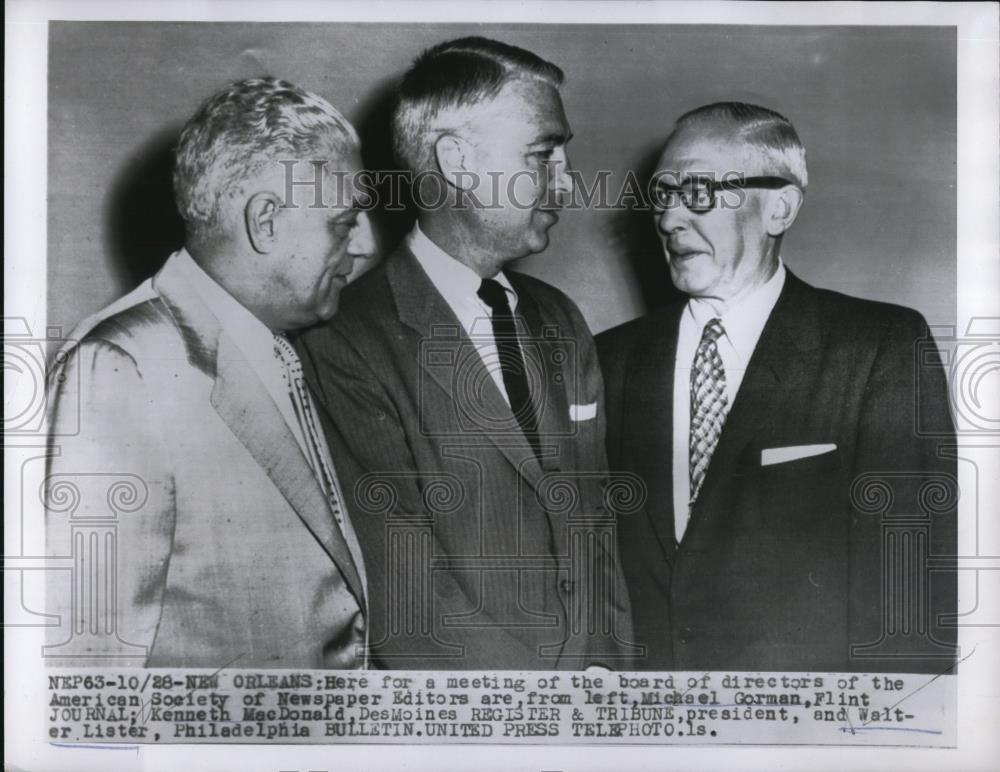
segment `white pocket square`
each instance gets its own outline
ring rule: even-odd
[[[804,458],[820,455],[831,452],[837,449],[836,444],[835,443],[818,444],[793,446],[763,449],[761,453],[761,466],[766,466],[784,463]]]
[[[571,421],[576,422],[584,421],[594,419],[597,413],[597,402],[582,405],[576,404],[569,405],[569,417]]]

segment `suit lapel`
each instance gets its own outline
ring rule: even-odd
[[[632,446],[625,452],[632,456],[632,466],[647,484],[647,505],[645,509],[667,559],[672,562],[675,545],[673,499],[673,393],[678,330],[684,304],[679,302],[651,315],[639,334],[641,338],[633,348],[625,368],[628,379],[624,388],[625,436],[634,438]]]
[[[782,292],[762,332],[706,473],[702,491],[710,494],[699,498],[699,504],[718,488],[740,463],[740,457],[747,446],[762,429],[776,421],[799,383],[818,367],[821,354],[822,331],[809,296],[811,288],[788,271]]]
[[[409,250],[402,246],[386,263],[386,275],[395,300],[400,320],[420,336],[421,343],[418,349],[419,366],[447,396],[450,410],[457,411],[462,430],[480,433],[491,441],[512,466],[535,488],[540,482],[542,470],[529,443],[519,431],[511,431],[513,419],[508,405],[500,393],[458,319]],[[490,418],[499,416],[511,416],[502,427],[492,428]],[[426,427],[439,433],[440,426]],[[436,422],[441,416],[426,416]]]
[[[153,283],[182,330],[191,363],[215,378],[210,400],[216,411],[279,490],[340,569],[360,606],[365,608],[363,587],[354,562],[313,471],[282,415],[240,349],[220,327],[217,319],[199,299],[178,270],[169,261]]]
[[[339,567],[361,607],[365,607],[362,583],[345,541],[335,522],[323,491],[299,445],[270,396],[258,381],[255,373],[236,346],[224,333],[220,338],[217,363],[218,373],[212,395],[212,405],[295,510],[297,514]],[[258,388],[247,388],[250,383],[256,384]]]

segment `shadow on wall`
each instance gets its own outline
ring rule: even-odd
[[[129,291],[159,270],[170,254],[184,244],[184,226],[174,203],[172,180],[174,150],[182,126],[176,125],[162,130],[139,148],[125,164],[112,186],[106,205],[105,240],[121,293]]]
[[[399,78],[393,77],[381,81],[368,92],[360,108],[356,125],[362,144],[363,168],[374,174],[395,170],[398,166],[393,152],[391,119],[395,104]],[[383,177],[383,183],[375,187],[377,206],[369,211],[377,242],[377,257],[381,258],[390,253],[412,228],[416,218],[416,212],[409,189],[403,186],[393,191],[391,181]],[[379,260],[360,261],[352,279],[374,266]]]
[[[630,207],[616,211],[611,219],[612,241],[620,245],[621,253],[628,256],[648,312],[685,296],[672,285],[669,270],[658,235],[654,218],[650,211],[641,207]],[[638,181],[645,188],[656,169],[662,143],[658,143],[637,154],[635,162],[630,168],[634,170]]]

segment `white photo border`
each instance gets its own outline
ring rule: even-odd
[[[31,330],[46,330],[46,218],[47,22],[53,20],[319,21],[589,23],[828,25],[942,25],[958,27],[957,332],[961,335],[973,319],[998,319],[1000,278],[1000,159],[998,137],[1000,52],[996,3],[554,2],[260,2],[256,0],[185,0],[152,2],[8,0],[5,29],[5,318],[23,318]],[[601,768],[642,769],[786,768],[935,770],[988,768],[1000,754],[1000,628],[962,628],[962,653],[979,652],[964,661],[959,679],[959,746],[957,750],[837,747],[757,747],[431,746],[180,746],[141,746],[116,749],[52,747],[41,732],[45,690],[39,650],[43,629],[25,628],[5,630],[5,766],[21,769],[180,769],[185,768],[291,770],[374,768],[441,769],[452,768],[561,770]],[[1000,509],[997,475],[980,475],[980,501],[963,501],[960,521],[966,529],[978,514]],[[993,525],[981,532],[980,554],[1000,555],[1000,532]],[[981,454],[996,463],[1000,448],[984,441]],[[5,372],[5,406],[19,384]],[[5,607],[21,601],[7,596],[10,588],[5,580]],[[994,609],[1000,608],[1000,598],[981,598]],[[17,473],[4,477],[17,484]]]

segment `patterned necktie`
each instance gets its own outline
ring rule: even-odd
[[[491,279],[484,279],[477,294],[492,311],[492,327],[504,384],[512,412],[538,458],[540,453],[536,414],[531,399],[524,359],[517,338],[513,315],[505,288],[498,282]]]
[[[724,366],[718,350],[717,340],[725,332],[720,319],[714,317],[705,327],[694,360],[691,376],[691,409],[689,451],[690,491],[689,506],[694,504],[700,491],[713,452],[718,442],[728,410]]]
[[[343,510],[335,476],[321,442],[311,399],[304,380],[301,362],[290,342],[284,336],[274,335],[274,355],[283,366],[283,374],[294,411],[304,438],[309,463],[320,482],[331,508],[333,514],[342,531],[344,530]]]

